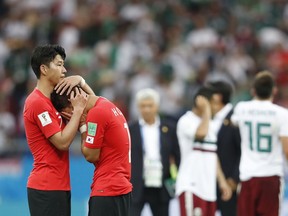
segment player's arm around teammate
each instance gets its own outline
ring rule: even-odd
[[[58,93],[61,95],[65,93],[65,91],[68,96],[72,90],[75,86],[80,86],[82,90],[83,90],[89,95],[95,95],[95,94],[91,88],[81,76],[77,75],[73,76],[67,77],[61,80],[55,87],[56,93]]]
[[[62,95],[64,94],[69,95],[70,93],[70,101],[72,105],[73,109],[73,113],[72,111],[68,112],[62,111],[61,114],[64,118],[70,121],[75,121],[72,117],[74,113],[79,113],[77,109],[73,106],[73,102],[71,98],[74,97],[74,93],[71,93],[72,89],[75,89],[75,91],[85,97],[87,103],[87,97],[86,93],[89,95],[94,95],[95,97],[95,94],[88,84],[86,82],[81,76],[77,75],[73,76],[71,76],[61,80],[55,87],[56,93]],[[86,114],[83,114],[83,109],[80,115],[81,119],[77,117],[79,124],[79,129],[81,128],[80,133],[81,131],[81,137],[85,142],[86,137],[85,133],[86,129],[85,120],[86,122]],[[94,151],[92,149],[92,158],[95,158]],[[79,88],[75,88],[75,86],[81,86],[80,91]],[[68,130],[68,134],[72,132]],[[100,151],[99,153],[99,155],[98,152],[97,153],[99,157]],[[84,109],[85,108],[86,104],[85,103]],[[91,157],[88,157],[88,159],[91,158]],[[83,126],[82,128],[80,127]],[[82,151],[82,146],[81,149]]]
[[[60,81],[55,87],[56,93],[62,95],[64,94],[69,95],[73,89],[80,91],[77,87],[76,89],[75,86],[80,86],[81,88],[81,92],[83,93],[82,88],[88,95],[92,95],[98,98],[90,87],[81,76],[77,75],[78,76],[74,76],[78,79],[69,79],[69,77],[66,78]],[[86,114],[88,113],[84,114],[82,112],[81,116],[82,118],[79,124],[79,128],[81,135],[81,149],[82,153],[87,161],[93,163],[97,161],[99,157],[100,153],[100,149],[89,149],[85,147],[84,147],[83,143],[85,143],[86,137],[86,133],[87,127],[85,123],[86,121]],[[60,114],[70,122],[72,119],[72,115],[75,111],[73,109],[73,113],[71,110],[67,112],[63,111]]]
[[[73,114],[72,114],[68,124],[67,124],[63,130],[55,134],[49,138],[50,141],[57,149],[62,150],[68,150],[77,132],[80,119],[87,102],[87,98],[85,93],[84,92],[80,92],[78,88],[76,88],[76,93],[72,93],[70,97],[70,101],[73,108]]]

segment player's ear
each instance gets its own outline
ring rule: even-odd
[[[40,65],[40,73],[45,76],[47,75],[47,66],[45,64],[41,64],[43,65]]]

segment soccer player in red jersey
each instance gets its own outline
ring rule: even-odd
[[[130,216],[130,208],[132,185],[130,181],[131,172],[130,137],[128,126],[125,118],[120,110],[112,103],[108,100],[102,97],[94,96],[90,95],[83,114],[87,113],[86,124],[80,127],[82,139],[81,150],[87,161],[94,164],[95,168],[89,203],[89,216]],[[51,96],[52,103],[59,112],[65,111],[67,114],[72,113],[72,109],[66,93],[62,95],[58,94],[54,91]]]
[[[54,88],[60,80],[64,79],[66,72],[64,65],[64,61],[66,56],[65,51],[62,47],[55,45],[36,46],[31,58],[31,66],[37,78],[37,85],[33,92],[28,96],[25,102],[23,115],[27,140],[29,147],[34,159],[33,168],[29,177],[27,185],[29,207],[31,216],[70,216],[70,196],[69,156],[68,151],[69,147],[77,131],[82,114],[87,102],[87,98],[84,92],[77,91],[75,95],[74,92],[69,99],[73,108],[73,114],[68,124],[65,126],[60,115],[53,106],[50,99],[50,95]],[[64,85],[74,86],[81,83],[85,91],[91,93],[92,91],[80,76],[73,76],[65,78]]]

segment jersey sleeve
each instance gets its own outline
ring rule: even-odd
[[[177,125],[177,136],[178,138],[181,157],[181,160],[187,158],[187,157],[192,150],[195,136],[199,122],[197,124],[194,120],[193,117],[189,116],[186,115],[186,116],[181,117]]]
[[[194,139],[198,125],[196,124],[188,124],[190,123],[186,121],[183,121],[179,122],[178,126],[178,130],[182,136],[186,137],[192,140],[194,140]]]
[[[34,109],[34,118],[36,122],[36,123],[46,138],[48,138],[57,133],[61,131],[61,125],[59,125],[59,117],[57,116],[55,111],[49,104],[45,103],[40,103],[42,104],[35,104],[33,105]]]
[[[198,127],[200,125],[193,123],[193,119],[190,119],[186,117],[187,118],[180,119],[180,120],[177,125],[177,135],[181,138],[188,138],[192,140],[194,140],[195,135]]]
[[[108,125],[109,113],[104,109],[95,108],[95,109],[89,111],[86,122],[87,126],[86,139],[84,145],[85,147],[90,148],[101,148],[103,144],[105,129]]]
[[[280,116],[280,125],[279,136],[282,137],[288,137],[288,111],[284,110],[283,111],[283,112]]]
[[[233,124],[238,126],[240,118],[241,118],[240,115],[241,104],[239,103],[235,106],[234,111],[231,117],[231,120]]]

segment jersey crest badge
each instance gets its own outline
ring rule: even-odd
[[[96,134],[97,128],[97,124],[96,123],[88,122],[88,135],[93,136],[97,135]]]
[[[52,121],[48,112],[49,111],[46,111],[38,115],[38,117],[43,127],[51,123],[52,123]]]

